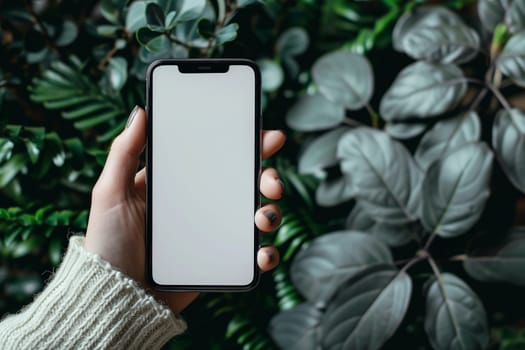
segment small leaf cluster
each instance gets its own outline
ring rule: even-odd
[[[320,179],[315,198],[320,206],[334,206],[353,200],[353,205],[343,230],[330,232],[309,242],[294,258],[290,272],[292,281],[306,301],[279,314],[271,322],[270,331],[274,340],[282,349],[379,349],[394,334],[404,318],[414,292],[410,268],[425,261],[430,272],[422,291],[425,298],[424,330],[433,349],[485,349],[490,341],[488,318],[482,301],[461,275],[447,271],[445,263],[462,262],[465,273],[475,279],[487,282],[505,282],[525,286],[522,270],[525,266],[525,237],[523,227],[501,228],[499,245],[488,248],[474,243],[463,246],[464,254],[446,257],[447,250],[435,251],[436,241],[458,241],[458,237],[478,237],[483,230],[480,221],[494,187],[493,169],[500,167],[517,192],[525,193],[525,112],[508,97],[506,91],[518,91],[524,85],[525,47],[521,45],[525,26],[525,7],[521,1],[510,2],[481,0],[478,4],[479,19],[483,27],[482,32],[475,30],[453,11],[441,6],[421,6],[407,11],[396,23],[392,36],[393,48],[416,60],[399,72],[390,86],[380,98],[378,112],[372,105],[374,90],[374,71],[367,58],[345,48],[324,54],[311,67],[312,82],[305,93],[288,112],[286,119],[290,127],[301,132],[325,131],[304,147],[299,157],[298,171]],[[412,256],[395,261],[391,248],[413,249]],[[352,116],[365,110],[370,119],[371,128]],[[468,65],[475,60],[486,62],[486,70],[479,72]],[[491,127],[491,137],[485,141],[483,130]]]

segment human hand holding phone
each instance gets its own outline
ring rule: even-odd
[[[146,176],[145,167],[137,172],[140,157],[146,144],[146,112],[137,106],[132,112],[126,128],[114,141],[102,172],[92,192],[92,200],[86,235],[85,246],[87,250],[97,254],[118,269],[124,272],[146,288],[151,287],[146,283],[145,268],[146,251],[145,242]],[[273,202],[262,207],[256,212],[254,221],[261,232],[270,232],[280,225],[281,215],[279,207]],[[168,305],[175,314],[179,313],[195,299],[198,293],[194,292],[164,292],[152,290],[153,294]],[[282,184],[275,169],[267,168],[262,171],[260,179],[260,190],[263,195],[271,199],[279,199],[282,193]],[[262,131],[262,159],[268,158],[283,146],[286,137],[281,131]],[[260,270],[264,272],[272,269],[278,264],[279,254],[275,247],[267,246],[259,249],[257,256],[257,262]],[[225,213],[235,220],[235,213]],[[230,186],[235,186],[235,180]],[[224,187],[229,184],[219,184]]]

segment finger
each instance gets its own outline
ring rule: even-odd
[[[269,203],[258,209],[255,215],[255,221],[256,225],[260,231],[265,232],[270,232],[277,228],[280,225],[282,217],[281,212],[279,206],[274,203]]]
[[[134,179],[136,192],[145,202],[146,198],[146,167],[143,167],[135,176],[135,181]]]
[[[263,170],[261,175],[260,186],[260,192],[265,196],[270,199],[280,199],[282,195],[284,189],[284,185],[279,176],[278,172],[273,168],[267,168]]]
[[[126,128],[117,136],[113,142],[99,181],[103,184],[103,187],[108,186],[113,190],[126,190],[132,185],[136,174],[140,156],[146,144],[146,112],[141,108],[136,106],[130,114]]]
[[[282,131],[278,130],[263,130],[262,135],[262,159],[265,159],[271,156],[279,150],[284,144],[286,139],[285,135]]]
[[[273,246],[266,246],[262,247],[258,250],[257,259],[258,264],[260,271],[265,272],[274,269],[279,263],[280,258],[278,250]]]

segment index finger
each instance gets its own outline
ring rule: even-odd
[[[286,139],[285,135],[282,131],[278,130],[262,130],[262,158],[263,160],[268,158],[274,154],[280,149],[281,149],[284,144]]]

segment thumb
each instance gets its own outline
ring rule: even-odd
[[[140,156],[146,144],[146,115],[145,110],[136,105],[129,116],[125,129],[117,136],[113,142],[99,181],[102,183],[104,188],[109,188],[113,191],[126,191],[130,186],[134,186],[134,180],[138,165]]]

